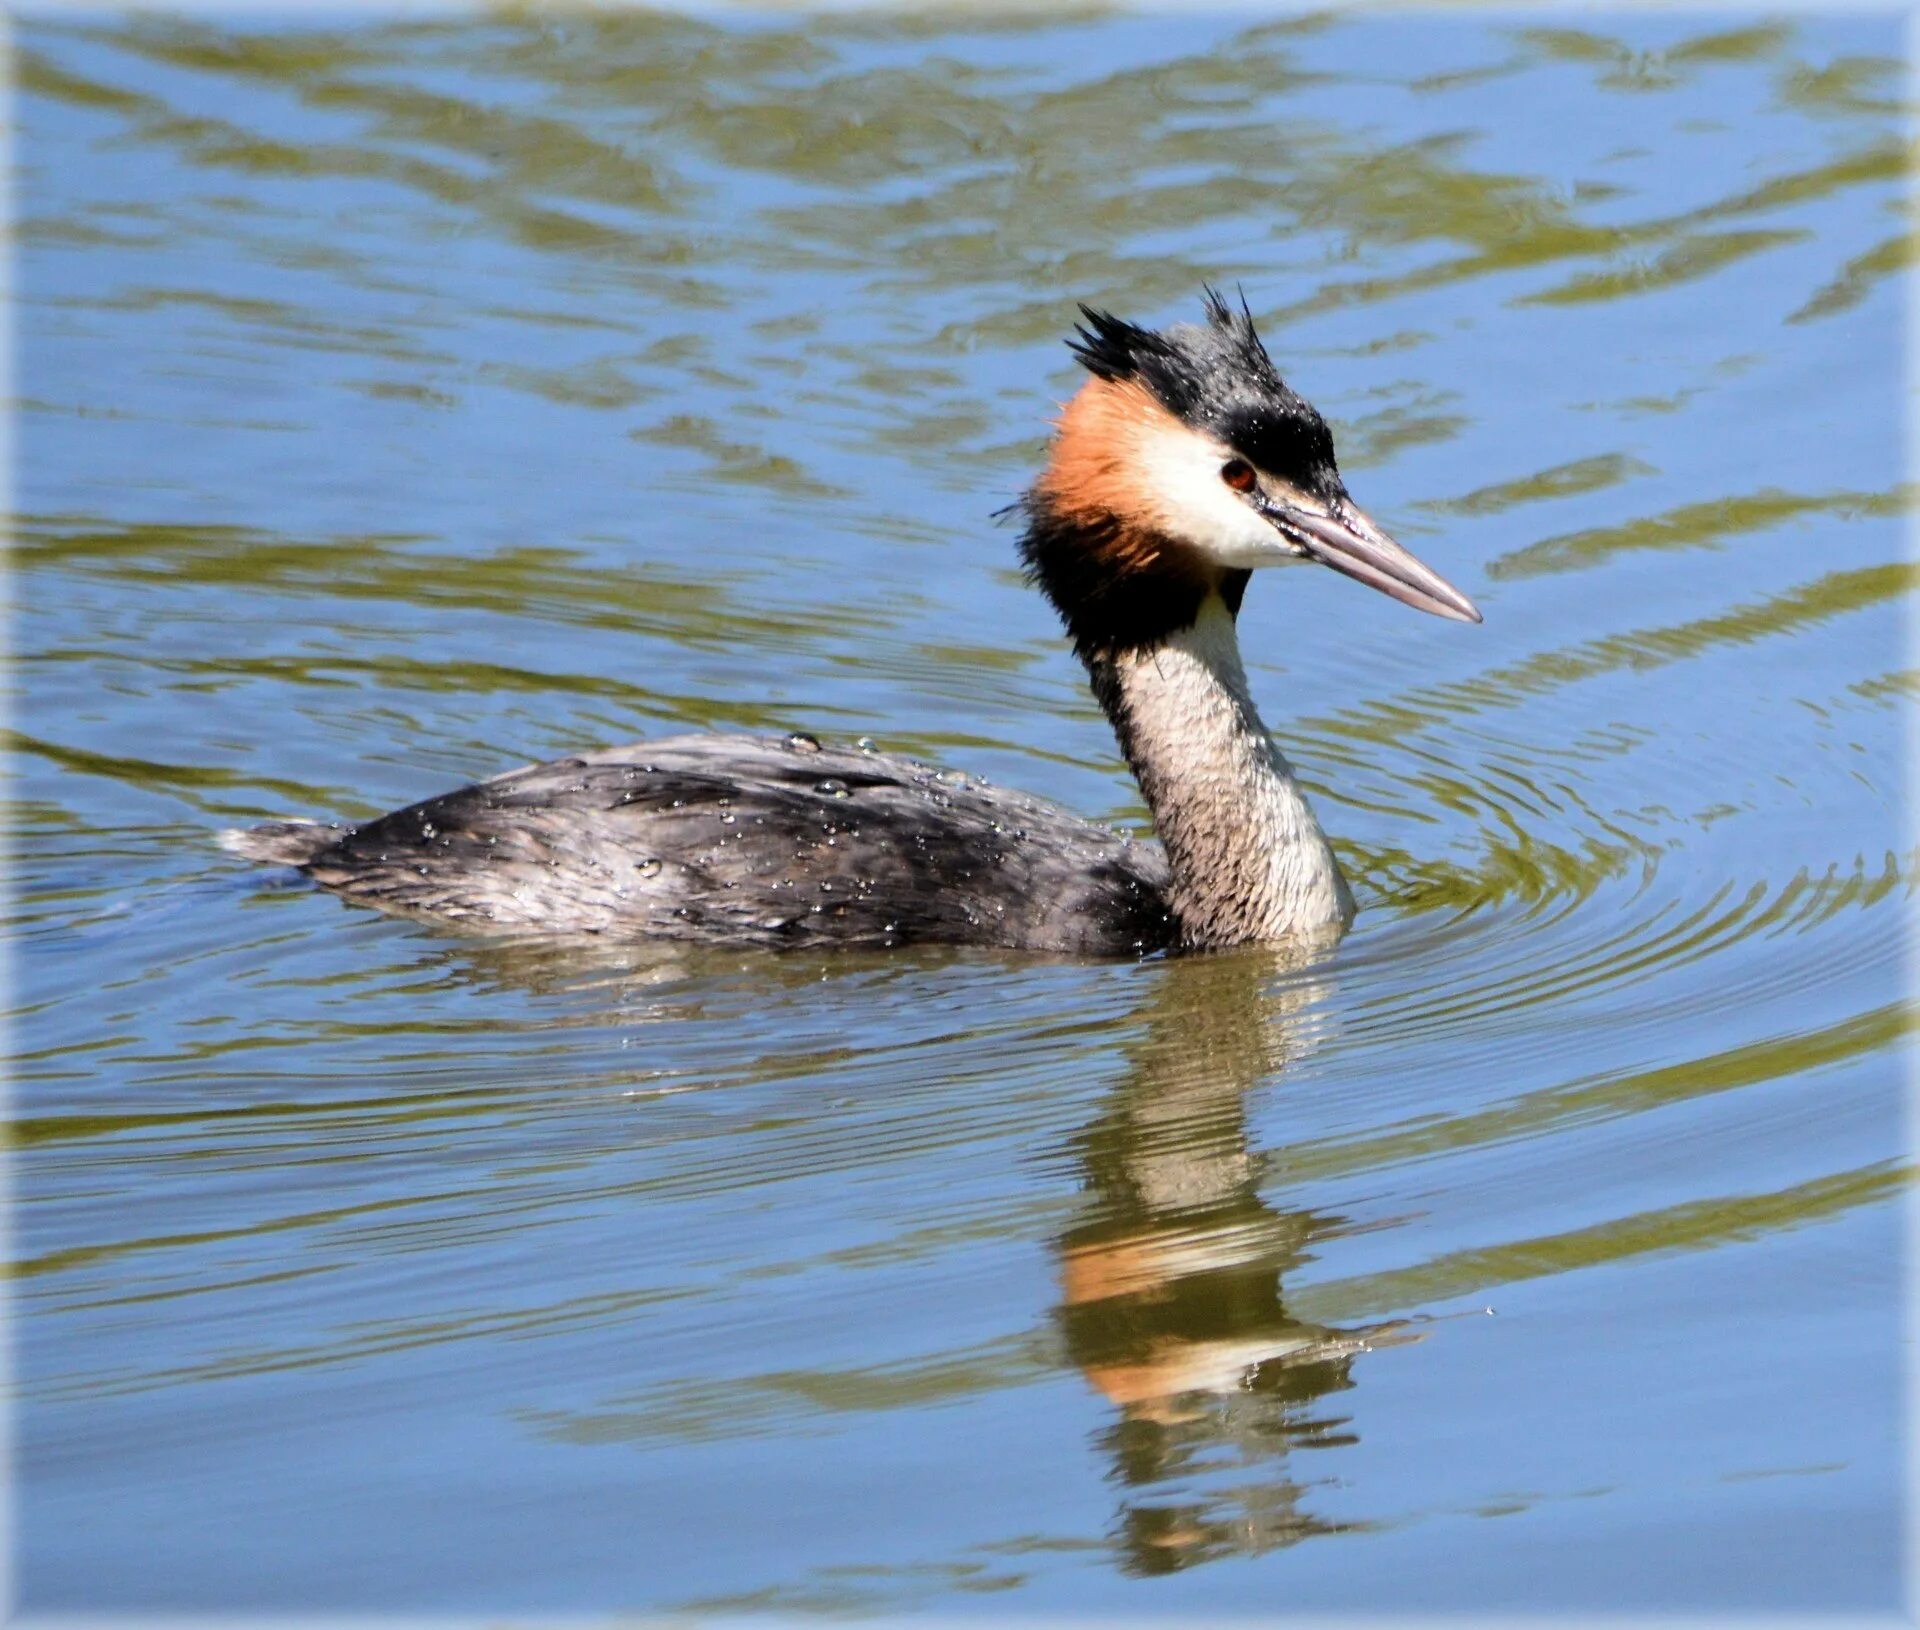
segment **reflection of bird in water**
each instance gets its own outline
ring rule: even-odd
[[[1058,1316],[1072,1360],[1119,1412],[1105,1439],[1125,1489],[1121,1541],[1129,1567],[1162,1573],[1221,1555],[1257,1553],[1336,1527],[1303,1509],[1303,1482],[1284,1468],[1289,1451],[1351,1442],[1343,1419],[1322,1401],[1352,1385],[1351,1358],[1374,1344],[1410,1339],[1399,1322],[1342,1330],[1294,1319],[1282,1303],[1279,1282],[1341,1218],[1275,1210],[1262,1199],[1244,1118],[1244,1094],[1312,1045],[1308,1005],[1316,992],[1300,956],[1245,950],[1231,956],[1170,962],[1154,972],[1161,983],[1128,1073],[1080,1141],[1090,1212],[1061,1242],[1063,1293]]]
[[[736,944],[949,942],[1101,953],[1296,940],[1339,931],[1353,915],[1348,887],[1294,777],[1255,713],[1238,651],[1234,621],[1252,568],[1317,560],[1426,612],[1477,622],[1471,602],[1389,539],[1347,496],[1324,420],[1277,375],[1248,314],[1209,292],[1206,323],[1153,332],[1089,309],[1073,348],[1092,376],[1064,410],[1047,467],[1022,501],[1025,562],[1063,620],[1152,810],[1160,844],[1139,843],[1039,800],[883,754],[824,747],[809,737],[686,736],[588,753],[511,772],[354,827],[285,821],[225,835],[229,847],[255,860],[294,866],[343,895],[384,909],[496,932],[600,933]]]

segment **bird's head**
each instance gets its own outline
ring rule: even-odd
[[[1188,619],[1207,595],[1217,593],[1236,606],[1248,571],[1271,565],[1316,560],[1421,610],[1457,620],[1481,620],[1471,601],[1389,538],[1349,497],[1338,470],[1330,431],[1318,412],[1280,379],[1244,305],[1237,311],[1209,288],[1205,323],[1148,330],[1086,306],[1070,347],[1091,376],[1063,410],[1048,465],[1026,497],[1025,559],[1083,649],[1146,644]]]

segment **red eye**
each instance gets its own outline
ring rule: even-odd
[[[1222,480],[1233,490],[1243,493],[1252,491],[1258,479],[1252,466],[1243,460],[1235,458],[1223,463],[1220,473]]]

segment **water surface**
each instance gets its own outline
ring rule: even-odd
[[[39,14],[18,26],[13,782],[17,1582],[41,1610],[835,1610],[1186,1615],[1294,1610],[1888,1608],[1899,1594],[1902,954],[1912,884],[1900,746],[1917,679],[1906,654],[1900,282],[1911,258],[1898,20],[1093,15],[703,19],[610,11],[392,21]],[[1203,278],[1242,286],[1286,375],[1329,414],[1355,495],[1483,606],[1481,629],[1421,618],[1328,572],[1257,580],[1242,623],[1254,688],[1337,840],[1365,909],[1336,955],[1091,964],[940,951],[828,957],[477,945],[360,911],[226,859],[211,834],[261,814],[366,815],[518,762],[691,726],[868,736],[1129,824],[1144,814],[1078,671],[990,513],[1020,491],[1075,372],[1060,342],[1080,297],[1153,322],[1193,315]]]

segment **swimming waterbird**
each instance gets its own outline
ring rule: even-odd
[[[769,947],[937,942],[1108,954],[1293,941],[1337,934],[1353,917],[1352,894],[1288,763],[1259,721],[1238,650],[1235,619],[1253,571],[1317,561],[1424,612],[1478,623],[1472,602],[1389,538],[1347,495],[1324,419],[1280,378],[1246,308],[1207,290],[1204,322],[1151,330],[1087,306],[1069,344],[1089,376],[1061,413],[1046,467],[1018,503],[1025,566],[1061,618],[1152,812],[1158,843],[1124,835],[1036,798],[875,750],[824,745],[811,736],[685,735],[590,752],[515,770],[356,826],[287,820],[222,835],[229,849],[257,861],[289,865],[352,901],[482,932],[650,937]]]

